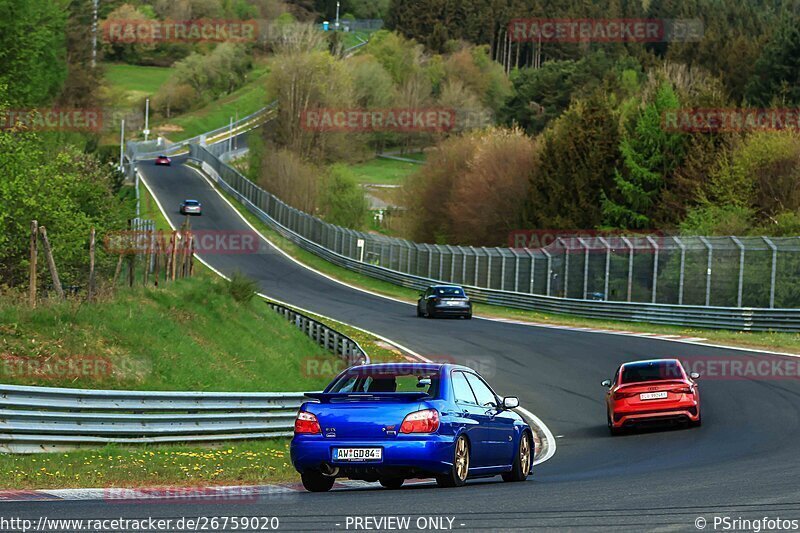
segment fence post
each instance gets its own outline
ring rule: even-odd
[[[605,266],[604,267],[605,270],[604,275],[604,294],[603,298],[607,301],[609,300],[609,288],[610,266],[610,259],[611,247],[604,237],[598,237],[601,242],[606,248]]]
[[[501,254],[501,273],[500,286],[500,290],[506,290],[505,287],[505,282],[506,274],[505,276],[506,264],[506,257],[499,249],[495,249]]]
[[[633,268],[633,260],[634,248],[630,240],[626,237],[622,237],[623,242],[629,247],[628,273],[627,286],[627,301],[630,302],[632,301],[632,290]]]
[[[583,300],[587,299],[588,293],[588,277],[589,255],[589,247],[583,240],[583,238],[578,238],[578,243],[585,247],[584,254],[584,266],[583,289]]]
[[[685,265],[685,261],[686,247],[678,237],[672,237],[681,249],[680,269],[679,280],[679,290],[678,305],[683,305],[684,285]]]
[[[44,251],[54,288],[60,300],[63,300],[65,297],[58,273],[56,264],[54,260],[50,243],[45,226],[40,226],[39,231],[42,237]]]
[[[654,251],[654,255],[652,281],[652,291],[651,302],[656,304],[657,296],[657,290],[658,268],[659,254],[660,250],[656,242],[651,236],[647,236],[647,239],[653,247]]]
[[[565,241],[560,237],[558,237],[555,242],[556,244],[560,242],[563,246],[564,254],[564,266],[563,297],[566,298],[568,297],[569,266],[569,252],[568,247]]]
[[[762,237],[772,251],[771,273],[770,292],[770,308],[774,308],[775,290],[776,277],[777,255],[777,246],[767,237]]]
[[[542,251],[547,258],[546,284],[546,296],[550,296],[551,292],[552,265],[552,256],[549,251],[542,247]]]
[[[172,245],[171,250],[171,259],[170,278],[173,282],[176,278],[176,264],[178,241],[178,235],[177,231],[173,231],[171,242]]]
[[[432,277],[431,273],[432,269],[432,257],[431,246],[427,244],[424,245],[427,251],[428,258],[427,265],[427,275],[426,277],[430,279]]]
[[[30,249],[29,294],[29,303],[32,308],[36,308],[37,278],[38,243],[38,222],[32,219],[31,224]]]
[[[492,261],[492,255],[487,251],[486,247],[481,247],[483,251],[487,257],[487,269],[486,288],[491,288]]]
[[[529,256],[530,260],[530,281],[529,279],[530,287],[530,291],[529,289],[530,295],[534,293],[535,269],[535,257],[532,251],[528,248],[523,248]]]
[[[94,297],[95,275],[95,256],[96,234],[95,229],[93,226],[90,231],[89,256],[90,263],[89,268],[89,274],[87,294],[87,298],[90,302]]]
[[[461,258],[462,273],[461,278],[461,282],[462,284],[466,284],[466,261],[467,255],[463,247],[459,247],[459,250]]]
[[[731,238],[735,244],[739,247],[740,252],[739,263],[738,288],[737,293],[737,306],[742,308],[743,286],[743,276],[745,256],[745,248],[742,242],[736,237],[732,236]]]
[[[712,258],[713,248],[710,242],[706,238],[702,236],[698,238],[704,243],[708,250],[707,261],[706,282],[706,286],[705,305],[710,307],[710,289],[712,270]]]
[[[514,251],[515,257],[515,263],[514,286],[514,291],[519,293],[519,271],[520,257],[516,250]]]

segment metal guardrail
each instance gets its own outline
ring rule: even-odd
[[[227,141],[231,133],[235,136],[250,130],[267,120],[277,105],[275,101],[247,116],[232,123],[190,138],[173,143],[168,144],[151,141],[146,142],[138,141],[129,141],[126,145],[125,156],[131,161],[154,158],[161,154],[169,156],[181,155],[188,152],[189,145],[194,144],[211,145]]]
[[[206,442],[291,436],[297,410],[304,400],[303,393],[153,392],[143,391],[94,390],[6,385],[0,385],[0,453],[26,453],[66,449],[85,445],[193,442]]]
[[[463,284],[472,299],[478,302],[544,312],[567,314],[591,318],[744,331],[779,331],[800,332],[800,309],[778,309],[701,306],[649,303],[598,301],[537,295],[523,292],[486,288]],[[294,225],[323,241],[329,233],[338,231],[351,237],[360,236],[358,232],[333,226],[290,207],[274,196],[256,185],[202,147],[192,145],[190,157],[200,162],[203,169],[224,190],[232,195],[252,213],[284,237],[301,247],[337,265],[365,275],[410,288],[421,289],[432,283],[449,281],[433,278],[418,276],[362,261],[337,252],[291,229],[288,224]],[[233,179],[238,183],[241,191],[227,181]]]
[[[369,356],[356,341],[344,334],[337,331],[314,319],[285,306],[268,300],[267,304],[274,310],[283,316],[309,337],[314,340],[325,349],[344,359],[348,366],[363,364],[369,364],[370,360]]]
[[[306,399],[303,392],[173,392],[75,389],[10,385],[0,384],[0,453],[29,453],[61,450],[84,446],[96,446],[111,443],[126,444],[197,443],[284,437],[292,436],[296,411]],[[341,358],[350,366],[370,363],[370,357],[355,340],[316,320],[290,308],[268,300],[267,304],[321,346]]]
[[[148,141],[130,141],[126,143],[125,156],[131,163],[141,159],[152,159],[160,155],[174,156],[181,155],[188,152],[188,146],[192,144],[211,145],[227,141],[231,134],[236,135],[243,133],[260,125],[268,119],[277,106],[278,102],[274,101],[247,116],[232,123],[190,138],[173,143],[167,144],[162,140]],[[344,57],[349,57],[368,44],[369,40],[347,48],[341,52]]]

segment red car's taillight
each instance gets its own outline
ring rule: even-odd
[[[633,397],[639,394],[638,392],[622,392],[618,391],[613,394],[614,401],[615,400],[619,400],[627,398]]]
[[[439,427],[439,415],[437,410],[433,409],[427,409],[408,414],[404,419],[399,432],[406,434],[415,433],[431,433],[436,431]]]
[[[677,394],[691,394],[695,393],[693,387],[689,386],[680,386],[682,387],[675,388],[670,391]]]
[[[300,411],[297,416],[295,423],[294,430],[295,434],[321,434],[321,428],[315,415],[311,413],[303,411]]]

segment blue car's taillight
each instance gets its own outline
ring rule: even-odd
[[[437,410],[433,409],[426,409],[408,414],[404,419],[399,432],[406,434],[415,433],[431,433],[436,431],[439,427],[439,414]]]
[[[295,434],[321,434],[321,428],[315,415],[311,413],[303,411],[299,411],[295,423],[294,430]]]

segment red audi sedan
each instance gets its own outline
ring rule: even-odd
[[[607,410],[607,421],[610,432],[615,435],[627,428],[662,423],[683,423],[692,426],[701,426],[700,395],[696,381],[700,375],[696,373],[687,373],[678,359],[658,359],[624,363],[617,369],[613,380],[605,380],[601,384],[609,389],[606,396]]]

